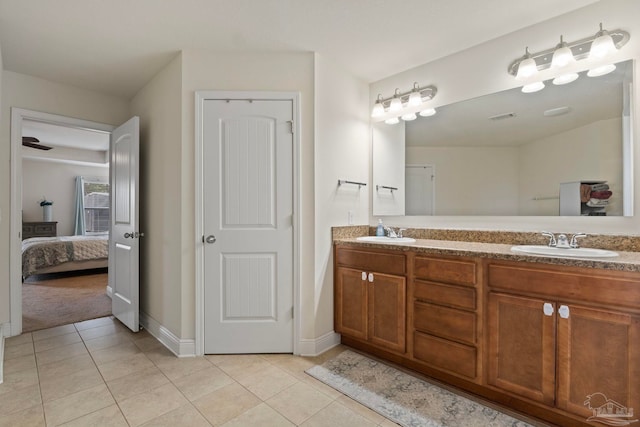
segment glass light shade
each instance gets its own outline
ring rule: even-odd
[[[422,97],[419,91],[414,91],[410,94],[409,98],[408,103],[409,106],[418,106],[422,104]]]
[[[407,121],[411,121],[416,119],[417,117],[415,113],[408,113],[401,116],[402,120]]]
[[[522,92],[525,93],[531,93],[536,92],[542,90],[545,86],[545,84],[541,81],[537,82],[536,82],[529,84],[528,84],[522,87]]]
[[[608,73],[613,72],[616,68],[617,67],[613,64],[609,64],[591,69],[587,72],[587,76],[592,77],[596,77],[608,74]]]
[[[378,117],[384,114],[384,107],[381,102],[376,102],[372,110],[371,117]]]
[[[562,43],[554,52],[553,54],[551,67],[556,69],[565,67],[570,64],[576,61],[571,50],[566,44],[567,43]]]
[[[523,60],[519,63],[517,72],[516,79],[520,80],[524,80],[535,75],[538,71],[536,63],[533,58],[530,57]]]
[[[579,77],[577,73],[568,73],[559,76],[553,79],[553,84],[556,85],[562,85],[570,83],[574,81]]]
[[[386,120],[385,119],[385,123],[391,125],[398,124],[399,122],[399,121],[398,117],[392,117],[394,118],[390,118]]]
[[[589,55],[589,59],[601,59],[613,53],[617,50],[615,46],[614,42],[611,36],[605,31],[601,31],[599,36],[592,42]]]
[[[402,109],[402,102],[400,98],[396,96],[392,99],[390,104],[389,111],[394,112],[396,112]]]
[[[419,112],[419,115],[422,117],[427,117],[432,116],[436,114],[436,110],[434,108],[430,108]]]

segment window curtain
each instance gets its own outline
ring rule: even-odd
[[[75,211],[75,218],[74,235],[85,235],[86,231],[84,209],[84,180],[82,176],[77,176],[76,179]]]

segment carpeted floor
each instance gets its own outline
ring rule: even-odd
[[[107,275],[103,269],[82,272],[49,274],[29,277],[22,285],[23,332],[28,332],[105,316],[111,315],[111,299],[106,295]]]
[[[432,427],[458,426],[475,427],[523,427],[531,425],[522,421],[449,391],[380,362],[371,359],[361,354],[346,350],[323,364],[314,366],[305,372],[402,426],[409,427],[425,426]]]

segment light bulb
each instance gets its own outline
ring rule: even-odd
[[[393,117],[386,120],[385,119],[385,123],[391,125],[398,124],[399,122],[399,121],[398,117]]]
[[[592,42],[589,54],[589,59],[601,59],[613,53],[617,50],[615,46],[614,42],[612,38],[607,31],[602,29],[602,25],[600,22],[600,31],[596,32],[596,37]]]
[[[408,105],[413,107],[414,106],[418,106],[422,104],[422,97],[419,91],[414,91],[409,95]]]
[[[395,94],[393,98],[390,103],[389,111],[394,112],[396,112],[402,109],[402,103],[401,99],[399,95],[399,89],[396,89]]]
[[[591,69],[587,72],[587,76],[592,77],[596,77],[608,74],[608,73],[613,72],[616,68],[617,67],[613,64],[609,64]]]
[[[402,120],[407,121],[411,121],[416,119],[417,117],[415,113],[408,113],[401,116]]]
[[[553,54],[552,60],[551,67],[556,69],[565,67],[572,63],[576,61],[571,50],[568,46],[566,42],[564,42],[561,35],[561,40]]]
[[[420,111],[419,115],[422,117],[427,117],[432,116],[436,114],[436,110],[434,108],[430,108],[422,111]]]
[[[561,75],[553,79],[553,84],[556,85],[562,85],[570,83],[574,81],[579,77],[577,73],[568,73]]]
[[[535,82],[530,84],[524,85],[522,88],[522,92],[525,93],[531,93],[536,92],[542,90],[545,86],[545,84],[541,81],[537,82]]]
[[[521,80],[525,80],[536,74],[538,72],[537,65],[535,61],[529,52],[527,47],[525,50],[525,54],[523,58],[519,64],[517,72],[516,79]]]
[[[371,115],[371,117],[378,117],[384,114],[384,108],[382,104],[383,103],[377,102],[376,103],[373,108]]]

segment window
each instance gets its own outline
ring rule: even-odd
[[[110,200],[109,187],[109,183],[83,180],[83,192],[84,208],[85,228],[87,234],[106,233],[109,231],[110,219],[109,198]]]

